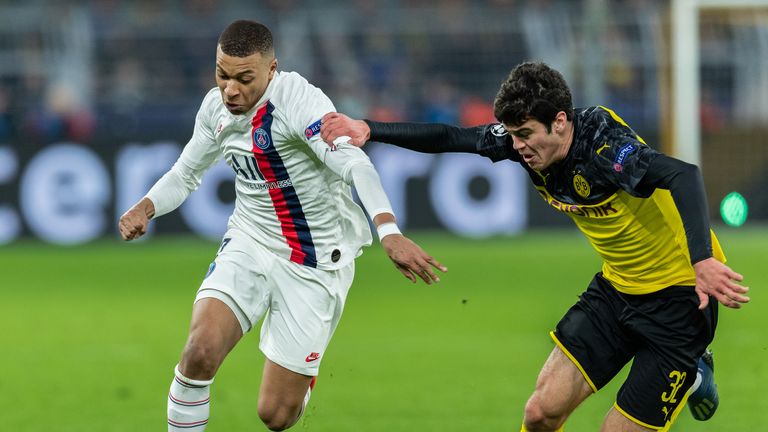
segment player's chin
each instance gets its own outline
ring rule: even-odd
[[[237,115],[243,114],[247,111],[243,105],[236,104],[225,102],[225,106],[230,113]]]
[[[531,169],[535,170],[540,171],[543,169],[541,165],[531,160],[532,161],[526,161],[526,163]]]

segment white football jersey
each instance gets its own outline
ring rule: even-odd
[[[224,106],[219,89],[215,87],[207,94],[197,115],[194,133],[173,168],[191,190],[197,187],[205,170],[222,157],[235,173],[236,207],[227,225],[244,231],[277,255],[307,266],[322,269],[337,269],[343,267],[361,253],[361,247],[371,245],[371,231],[362,209],[352,200],[349,169],[358,163],[371,164],[366,154],[350,144],[328,145],[320,137],[320,119],[324,114],[335,111],[333,104],[324,93],[295,72],[276,72],[264,95],[249,112],[243,115],[233,115]],[[148,195],[155,205],[157,216],[170,211],[180,204],[166,198],[169,191],[159,191],[153,188]]]

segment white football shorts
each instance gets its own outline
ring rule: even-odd
[[[290,370],[303,375],[316,376],[325,350],[341,317],[346,297],[354,276],[354,259],[348,266],[332,271],[319,270],[295,263],[275,255],[239,229],[229,229],[224,236],[220,249],[197,293],[195,302],[205,298],[215,298],[225,303],[236,314],[245,335],[263,316],[259,347],[268,359]]]

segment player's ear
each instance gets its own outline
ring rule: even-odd
[[[556,115],[555,119],[553,123],[553,131],[556,133],[560,133],[564,130],[566,122],[567,122],[567,116],[565,112],[563,111],[559,111]]]
[[[278,63],[276,58],[273,58],[270,63],[269,79],[272,79],[277,68]]]

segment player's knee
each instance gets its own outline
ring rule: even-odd
[[[557,407],[547,403],[535,394],[526,403],[524,414],[524,423],[527,430],[531,432],[540,431],[545,431],[554,430],[560,427],[566,421],[567,413]]]
[[[292,421],[290,422],[285,419],[280,419],[274,417],[267,419],[261,418],[266,427],[271,431],[283,431],[289,428],[293,425]]]
[[[272,431],[280,431],[288,429],[295,424],[298,418],[301,408],[301,404],[281,404],[263,400],[259,402],[258,413],[260,418],[267,428]]]
[[[262,421],[267,428],[272,431],[283,431],[293,426],[297,419],[298,412],[293,413],[292,415],[288,415],[289,413],[286,412],[282,413],[272,413],[266,414],[258,413]]]

